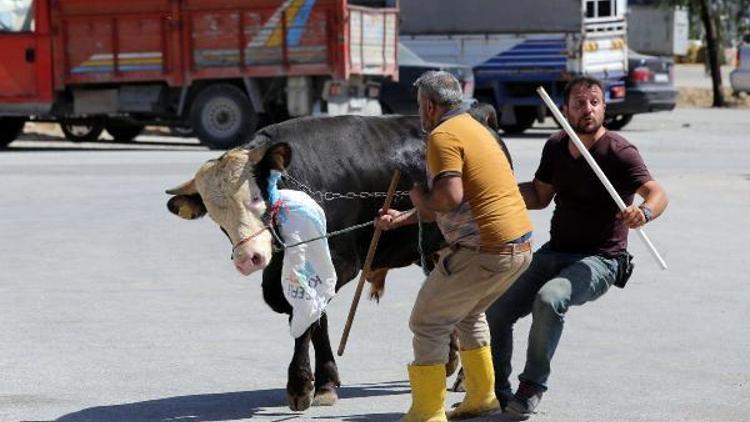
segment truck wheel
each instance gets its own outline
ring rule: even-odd
[[[67,139],[73,142],[90,142],[98,140],[98,139],[104,128],[104,124],[99,120],[93,120],[87,119],[85,120],[75,119],[65,120],[60,123],[60,126]]]
[[[7,147],[12,142],[22,133],[25,123],[25,119],[16,117],[2,117],[0,120],[0,149]]]
[[[115,141],[131,141],[137,137],[143,130],[145,126],[138,124],[134,124],[127,121],[117,120],[108,120],[105,126],[107,132],[112,136]]]
[[[515,107],[514,111],[516,119],[516,124],[499,124],[500,128],[507,134],[520,134],[532,127],[536,116],[536,109],[533,107]]]
[[[218,84],[207,87],[199,93],[191,107],[190,114],[190,123],[198,138],[206,145],[212,149],[227,149],[237,146],[246,141],[249,136],[256,130],[258,118],[249,99],[241,89],[229,84]]]
[[[629,122],[630,123],[633,117],[633,114],[619,114],[617,115],[605,116],[603,125],[608,129],[613,130],[619,130],[626,126]]]

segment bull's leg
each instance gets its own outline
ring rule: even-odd
[[[311,370],[309,354],[309,346],[311,338],[311,332],[312,328],[308,328],[303,335],[295,340],[295,348],[293,357],[288,369],[287,395],[290,409],[297,411],[303,411],[310,407],[313,399],[314,387],[313,382],[314,378]]]
[[[460,358],[459,354],[460,346],[457,331],[454,330],[451,335],[450,340],[449,360],[446,366],[447,377],[451,376],[460,365]],[[454,392],[465,392],[465,377],[463,369],[462,367],[457,375],[453,385],[450,390]]]
[[[337,368],[331,346],[328,331],[327,315],[324,312],[318,322],[312,326],[312,341],[315,352],[315,396],[313,404],[317,406],[329,406],[334,404],[337,399],[337,389],[340,385],[340,381]]]
[[[459,343],[458,332],[454,330],[451,334],[450,338],[448,362],[446,364],[446,376],[449,377],[455,372],[458,367],[460,363],[459,359],[459,349],[460,351]]]

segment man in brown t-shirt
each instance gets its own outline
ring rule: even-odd
[[[550,241],[535,252],[531,266],[508,291],[487,312],[492,338],[492,350],[496,379],[495,392],[506,412],[523,419],[531,415],[546,390],[551,361],[562,333],[564,316],[570,306],[581,305],[602,296],[615,281],[619,266],[624,265],[620,258],[626,254],[628,230],[640,227],[658,217],[667,206],[667,196],[659,184],[653,180],[636,147],[619,135],[603,128],[605,107],[602,84],[593,78],[580,77],[571,81],[565,89],[563,110],[572,127],[628,206],[621,212],[571,140],[562,132],[553,135],[544,147],[540,164],[533,181],[519,184],[527,209],[543,209],[554,199],[555,207],[551,223]],[[530,313],[534,316],[529,337],[526,364],[516,393],[512,394],[508,377],[511,373],[512,327],[515,321]],[[640,205],[633,205],[635,193],[645,199]]]
[[[481,415],[499,409],[499,404],[494,393],[494,374],[489,343],[489,330],[484,312],[490,304],[506,291],[529,265],[531,257],[530,237],[532,225],[509,162],[495,138],[486,127],[467,114],[461,105],[463,95],[459,82],[448,72],[427,72],[416,81],[421,122],[428,133],[426,149],[428,188],[416,187],[410,193],[410,198],[424,220],[435,220],[449,245],[440,251],[440,259],[418,293],[408,324],[413,333],[414,360],[408,367],[412,393],[412,404],[403,421],[437,421],[446,420],[444,408],[446,364],[448,359],[450,336],[455,329],[458,333],[462,349],[460,353],[466,376],[466,395],[462,403],[448,415],[463,418]],[[398,211],[391,210],[375,221],[379,228],[389,229],[416,222],[415,218],[404,219]]]

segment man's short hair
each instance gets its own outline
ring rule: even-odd
[[[569,81],[566,85],[564,89],[564,101],[563,105],[567,106],[569,101],[570,95],[574,88],[580,85],[583,85],[587,88],[591,88],[596,85],[600,90],[604,97],[604,88],[602,83],[598,79],[588,76],[578,76],[573,79]]]
[[[427,71],[416,80],[413,85],[425,96],[431,101],[441,106],[453,108],[461,104],[463,100],[463,92],[460,83],[455,76],[448,72],[442,71]]]

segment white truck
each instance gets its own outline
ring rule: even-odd
[[[629,28],[628,43],[631,48],[639,53],[662,56],[686,55],[688,51],[689,18],[687,9],[680,7],[664,8],[666,7],[639,5],[630,5],[628,12],[628,24]]]
[[[400,0],[401,18],[400,41],[425,59],[442,62],[453,62],[472,66],[475,73],[475,96],[479,101],[494,104],[499,113],[503,130],[509,133],[520,133],[531,127],[536,119],[542,119],[546,113],[545,106],[534,90],[542,85],[558,103],[562,104],[563,86],[574,76],[586,74],[600,79],[604,84],[606,102],[622,101],[626,92],[624,79],[627,73],[627,26],[626,22],[627,0],[526,0],[522,1],[498,0],[432,0],[428,2],[417,0]]]

